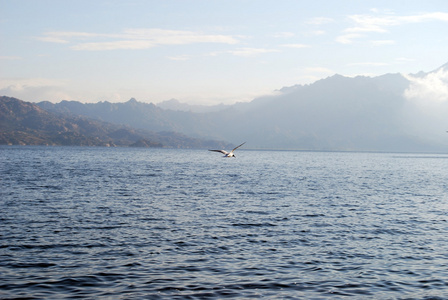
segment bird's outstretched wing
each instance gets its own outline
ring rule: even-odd
[[[210,150],[208,151],[219,152],[225,155],[229,154],[230,153],[224,150]]]
[[[240,147],[246,143],[246,142],[243,143],[233,149],[231,152],[233,152]]]

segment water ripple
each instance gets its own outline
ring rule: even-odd
[[[445,241],[448,231],[447,203],[448,161],[445,156],[400,155],[383,153],[280,152],[273,160],[268,151],[249,153],[244,150],[236,160],[219,160],[202,150],[183,151],[155,149],[32,147],[0,147],[0,223],[0,298],[31,299],[93,298],[98,299],[200,299],[215,298],[322,299],[448,299],[448,245]]]

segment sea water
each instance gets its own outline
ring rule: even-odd
[[[24,147],[0,147],[0,298],[54,299],[73,298],[108,299],[194,299],[217,298],[314,299],[448,299],[448,154],[358,153],[236,150],[236,158],[222,158],[220,154],[203,150],[68,147]]]

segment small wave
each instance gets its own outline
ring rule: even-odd
[[[246,213],[251,214],[264,215],[268,215],[272,213],[269,211],[258,211],[248,210],[250,211],[246,211]]]
[[[254,227],[272,227],[277,226],[276,224],[268,223],[235,223],[231,226],[247,228]]]
[[[57,266],[55,263],[48,263],[40,262],[38,263],[13,263],[9,264],[10,267],[15,268],[47,268]]]

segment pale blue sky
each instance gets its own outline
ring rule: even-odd
[[[286,86],[310,83],[337,73],[348,76],[363,75],[373,76],[388,73],[416,73],[420,71],[430,71],[448,62],[448,0],[399,1],[387,0],[364,1],[332,0],[299,1],[243,0],[208,1],[168,0],[87,1],[79,0],[0,0],[0,94],[35,102],[45,100],[56,102],[63,100],[124,102],[133,97],[140,101],[155,103],[173,98],[192,104],[212,104],[248,101]]]

